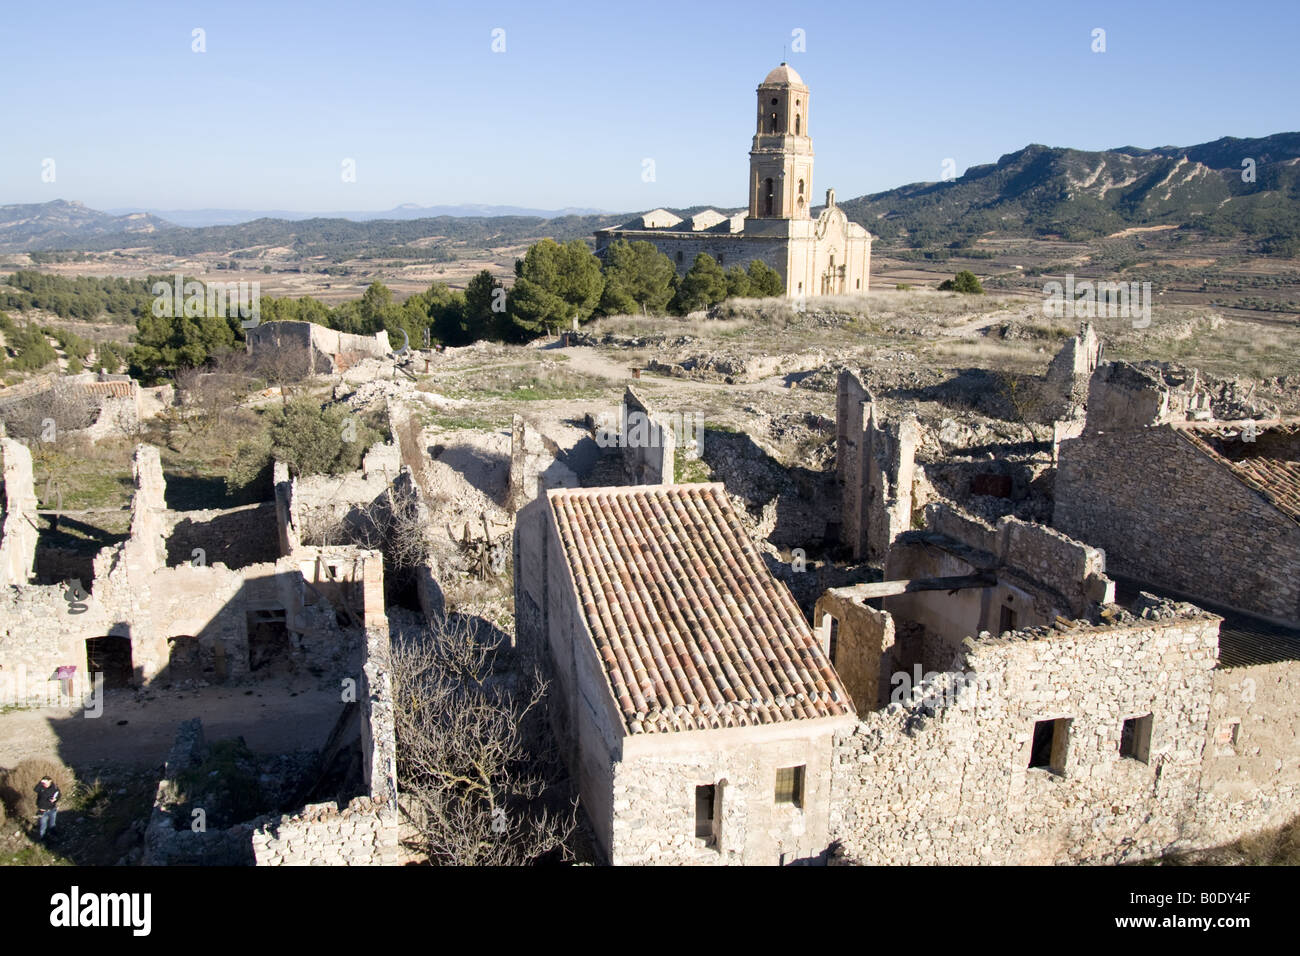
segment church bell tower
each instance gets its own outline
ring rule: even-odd
[[[808,131],[809,90],[798,74],[783,62],[779,67],[771,71],[757,89],[757,127],[750,154],[750,189],[749,220],[808,219],[812,190],[813,151]]]

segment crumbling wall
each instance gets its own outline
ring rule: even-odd
[[[560,452],[559,446],[529,424],[523,416],[517,414],[513,416],[507,506],[509,510],[516,511],[548,489],[562,487],[571,488],[580,486],[577,475],[566,465],[558,460]]]
[[[649,407],[630,387],[626,388],[620,413],[621,417],[619,433],[625,472],[632,484],[670,484],[674,483],[676,438],[671,428],[659,420],[652,412]]]
[[[1260,494],[1234,478],[1225,466],[1195,448],[1169,425],[1136,430],[1093,432],[1062,443],[1052,524],[1066,534],[1105,551],[1110,572],[1281,621],[1300,622],[1300,525]]]
[[[239,569],[254,563],[273,562],[281,555],[277,525],[273,518],[277,509],[274,503],[261,503],[234,508],[179,512],[167,511],[163,517],[167,564],[174,565],[191,561],[207,563],[222,563],[233,569]]]
[[[837,739],[831,818],[832,837],[842,841],[841,860],[869,864],[1013,864],[1110,863],[1154,857],[1169,849],[1203,843],[1196,830],[1196,815],[1220,619],[1184,605],[1167,615],[1114,626],[1030,630],[969,642],[957,669],[922,684],[910,701],[863,715],[854,731]],[[1036,721],[1069,719],[1061,771],[1029,766]],[[1123,720],[1151,713],[1152,731],[1148,761],[1119,755]]]
[[[263,822],[251,835],[251,845],[257,866],[363,866],[394,865],[398,863],[398,816],[385,802],[359,796],[342,809],[331,803],[308,805],[301,812],[282,815],[274,820]]]
[[[37,500],[34,490],[32,457],[30,451],[17,440],[2,438],[0,442],[4,457],[5,505],[5,518],[0,534],[0,588],[16,585],[27,585],[31,580],[35,570],[35,556],[39,533],[36,521]]]
[[[813,621],[819,632],[823,647],[859,713],[871,711],[888,702],[890,694],[890,678],[897,663],[894,658],[895,630],[893,617],[886,611],[874,609],[865,603],[860,586],[832,589],[824,593],[815,606]],[[835,640],[832,648],[832,621],[835,629]]]
[[[207,750],[200,718],[193,718],[182,723],[164,764],[163,777],[158,784],[149,821],[145,831],[142,864],[148,866],[232,866],[251,865],[254,861],[252,846],[253,824],[238,824],[225,828],[208,828],[203,818],[194,816],[177,820],[171,809],[175,796],[175,781],[180,774],[201,764]]]
[[[1054,417],[1071,417],[1072,411],[1087,402],[1090,378],[1100,363],[1102,352],[1102,345],[1091,323],[1083,323],[1079,335],[1069,338],[1049,364],[1045,377],[1046,382],[1060,397],[1059,405],[1053,412]]]
[[[1296,688],[1300,683],[1300,661],[1291,660],[1250,666],[1216,669],[1213,673],[1213,693],[1208,724],[1208,741],[1204,761],[1203,785],[1198,814],[1204,844],[1221,845],[1257,831],[1281,826],[1291,821],[1300,809],[1300,752],[1295,744],[1300,737],[1300,707],[1297,703]]]
[[[395,865],[398,861],[399,826],[394,705],[390,665],[390,637],[386,621],[367,625],[357,702],[361,705],[360,735],[363,773],[368,795],[353,799],[345,809],[328,803],[306,806],[303,810],[262,822],[251,836],[257,865]],[[379,586],[382,599],[382,579]]]
[[[277,460],[273,466],[273,492],[280,552],[282,556],[291,554],[301,546],[300,529],[300,519],[296,494],[296,480],[290,477],[287,464]]]
[[[345,357],[351,354],[380,358],[385,357],[391,350],[386,329],[371,335],[362,335],[337,331],[314,323],[293,321],[266,322],[245,332],[248,352],[254,356],[274,356],[297,355],[301,357],[307,374],[332,373],[339,370]]]
[[[854,559],[882,560],[895,537],[911,527],[914,487],[917,477],[915,454],[921,438],[920,424],[913,414],[892,425],[881,424],[878,407],[856,373],[846,369],[841,371],[837,385],[837,478],[841,491],[841,539],[852,548]]]

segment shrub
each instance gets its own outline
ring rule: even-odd
[[[37,757],[24,759],[13,769],[6,772],[0,787],[0,799],[12,815],[29,823],[36,821],[35,786],[45,776],[50,776],[62,793],[61,803],[66,804],[75,785],[75,778],[71,770],[57,761],[49,758]]]
[[[946,280],[937,287],[942,291],[953,291],[966,294],[984,294],[984,290],[977,277],[968,270],[962,270],[952,279]]]

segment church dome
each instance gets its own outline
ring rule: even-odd
[[[797,72],[786,63],[782,63],[768,74],[761,85],[767,86],[774,85],[791,85],[804,86],[802,79]]]

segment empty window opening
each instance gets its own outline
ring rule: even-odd
[[[777,132],[777,125],[778,115],[774,110],[769,117],[769,133],[773,133]]]
[[[1064,772],[1068,743],[1068,736],[1071,719],[1065,718],[1035,722],[1029,767],[1047,769],[1059,774]]]
[[[765,215],[772,216],[774,209],[774,180],[768,177],[765,181]]]
[[[695,836],[712,844],[716,838],[715,815],[717,791],[716,785],[700,785],[695,788],[696,808]]]
[[[860,289],[861,287],[861,281],[859,278],[856,282],[855,288]]]
[[[1240,731],[1240,720],[1230,720],[1219,724],[1216,729],[1215,738],[1216,746],[1224,748],[1230,747],[1235,750],[1238,746]]]
[[[799,766],[778,769],[776,773],[775,794],[775,801],[778,805],[787,804],[802,808],[804,796],[803,792],[804,788],[805,766]]]
[[[247,616],[249,656],[249,670],[255,671],[279,661],[288,659],[291,648],[285,612],[282,608],[248,611]]]
[[[828,649],[827,652],[829,661],[834,667],[837,659],[839,622],[837,618],[831,615],[829,625]]]
[[[95,679],[94,675],[103,673],[104,677],[104,687],[110,689],[131,687],[133,680],[134,672],[130,639],[126,637],[105,636],[86,639],[87,668],[91,681]]]
[[[683,252],[679,250],[676,254],[676,260],[679,265],[683,262]]]
[[[795,122],[795,134],[800,136],[801,126],[801,119],[799,115],[796,115]]]
[[[1010,631],[1016,630],[1017,615],[1015,609],[1004,604],[1000,609],[999,633]]]
[[[724,261],[724,254],[719,253],[717,259],[718,265],[722,265]]]
[[[1151,714],[1129,718],[1125,720],[1122,727],[1120,743],[1120,751],[1121,757],[1134,759],[1145,763],[1149,762],[1151,737],[1153,718]]]

